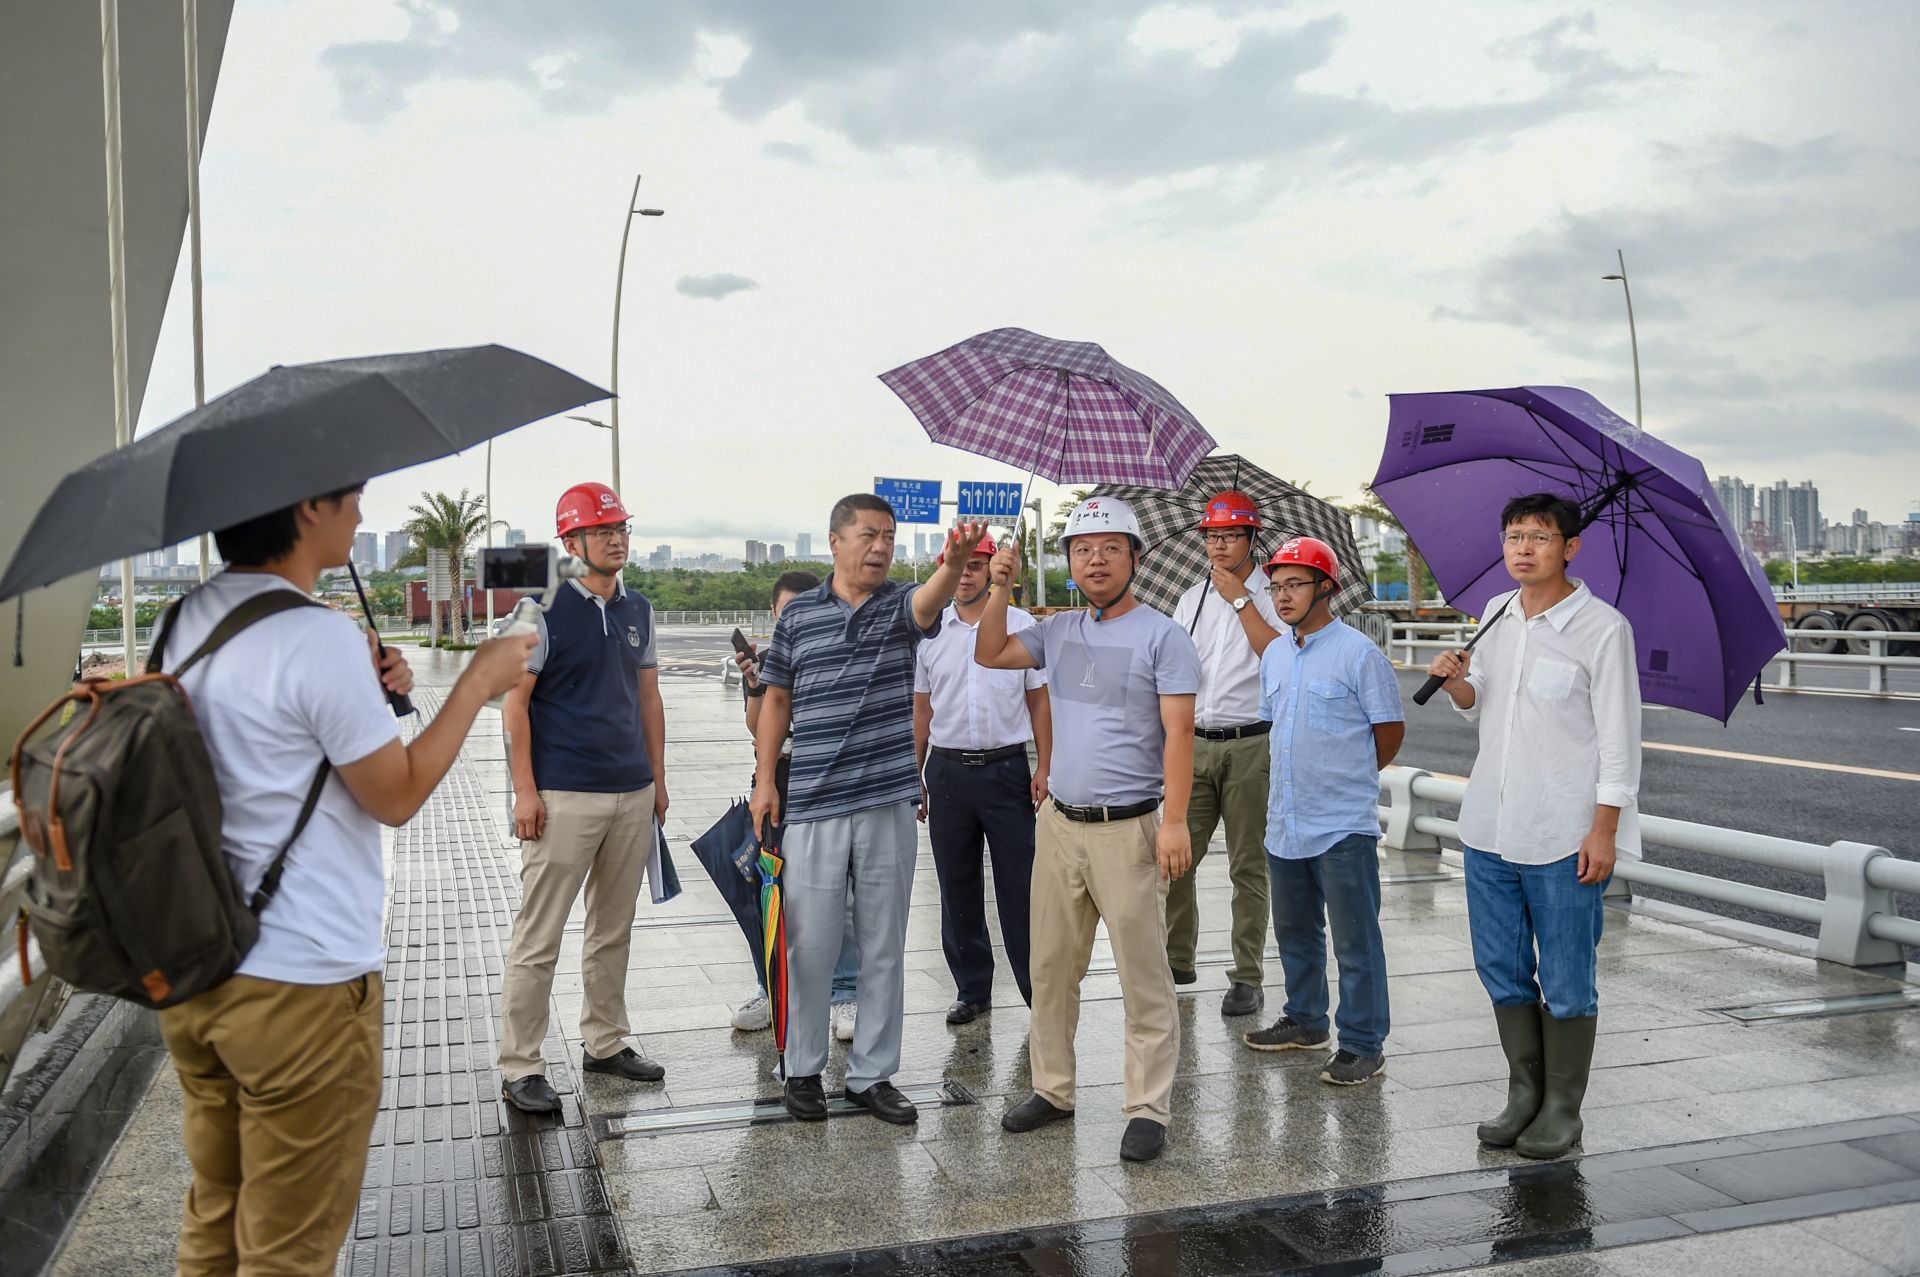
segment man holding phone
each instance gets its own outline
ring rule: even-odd
[[[556,525],[567,549],[587,566],[587,576],[558,587],[546,613],[536,613],[537,641],[525,678],[507,694],[503,709],[517,835],[522,839],[522,899],[504,979],[500,1065],[506,1101],[526,1112],[556,1112],[561,1102],[546,1079],[542,1045],[547,1029],[553,975],[568,914],[584,885],[587,909],[581,1025],[585,1070],[637,1081],[660,1081],[665,1070],[633,1049],[625,993],[634,910],[667,801],[664,758],[665,716],[659,688],[652,605],[620,580],[628,557],[629,515],[613,490],[599,483],[581,483],[567,490],[558,503]]]

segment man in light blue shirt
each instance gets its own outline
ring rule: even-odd
[[[1338,587],[1339,564],[1330,546],[1312,537],[1296,537],[1284,542],[1266,567],[1276,609],[1290,631],[1268,646],[1261,660],[1262,713],[1274,724],[1270,736],[1270,796],[1266,842],[1274,926],[1288,996],[1283,1014],[1272,1026],[1242,1035],[1249,1048],[1268,1051],[1322,1049],[1328,1045],[1329,991],[1326,975],[1326,931],[1331,928],[1341,987],[1338,1049],[1322,1068],[1321,1079],[1337,1085],[1362,1085],[1384,1072],[1384,1042],[1389,1026],[1387,971],[1379,923],[1378,772],[1395,757],[1406,732],[1393,666],[1369,638],[1332,617],[1328,603]]]

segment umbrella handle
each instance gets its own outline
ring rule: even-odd
[[[1443,676],[1435,674],[1430,676],[1412,698],[1416,706],[1425,706],[1433,695],[1442,688],[1446,680]],[[1510,597],[1507,603],[1488,621],[1477,630],[1473,637],[1462,649],[1462,655],[1471,651],[1494,623],[1500,619],[1512,605],[1513,598]]]

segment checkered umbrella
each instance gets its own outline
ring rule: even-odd
[[[1126,483],[1170,487],[1179,486],[1216,442],[1173,396],[1151,379],[1115,361],[1097,344],[1054,340],[1017,327],[989,331],[880,375],[880,379],[909,406],[933,441],[997,460],[1056,483]]]
[[[1138,516],[1148,548],[1133,586],[1138,598],[1169,615],[1189,587],[1209,577],[1211,569],[1198,528],[1206,502],[1221,490],[1236,489],[1245,493],[1259,506],[1263,527],[1255,538],[1256,563],[1264,563],[1285,539],[1308,534],[1329,543],[1342,567],[1341,582],[1329,605],[1336,616],[1348,613],[1372,597],[1346,513],[1232,454],[1210,456],[1198,463],[1184,487],[1176,491],[1152,487],[1101,485],[1094,494],[1127,499]]]

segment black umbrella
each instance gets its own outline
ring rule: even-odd
[[[714,824],[690,845],[741,928],[751,950],[757,977],[766,985],[765,942],[762,908],[762,882],[760,872],[760,841],[746,802],[736,800]]]
[[[0,601],[110,562],[228,527],[330,491],[348,488],[375,476],[453,454],[528,423],[607,397],[607,392],[540,359],[494,344],[278,367],[71,473],[57,486],[32,523],[0,582]]]

